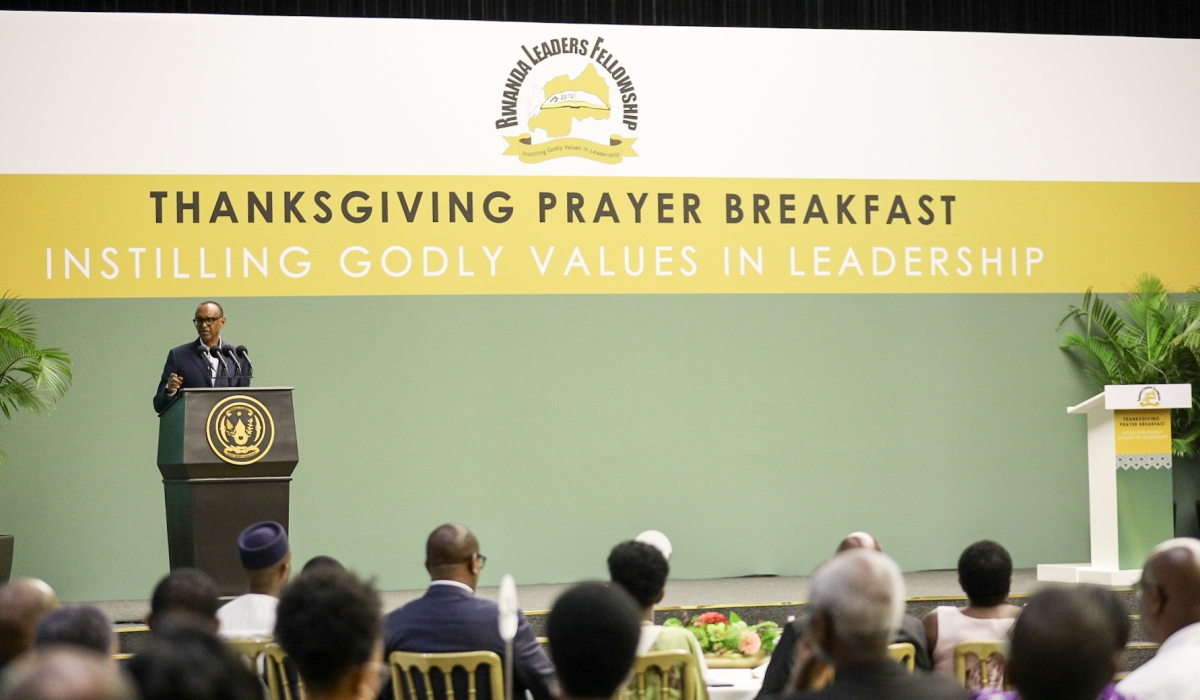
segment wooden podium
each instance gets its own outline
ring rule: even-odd
[[[291,387],[181,389],[179,397],[161,414],[157,462],[164,482],[170,568],[195,567],[214,578],[224,596],[246,593],[247,583],[237,552],[237,539],[242,530],[259,521],[274,520],[288,528],[290,480],[298,459]]]

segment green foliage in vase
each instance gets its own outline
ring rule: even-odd
[[[732,611],[728,617],[716,612],[708,612],[690,620],[680,620],[672,617],[664,621],[664,626],[684,627],[695,636],[701,649],[704,653],[735,658],[748,656],[752,657],[760,651],[768,654],[773,651],[782,632],[777,623],[769,620],[751,626]]]
[[[1109,384],[1191,383],[1193,388],[1192,408],[1172,410],[1173,454],[1188,458],[1195,455],[1200,434],[1200,417],[1197,393],[1200,386],[1200,287],[1193,287],[1188,295],[1172,297],[1158,278],[1145,274],[1137,279],[1134,287],[1115,309],[1090,289],[1085,293],[1081,306],[1071,306],[1068,315],[1059,323],[1059,329],[1069,321],[1078,322],[1082,332],[1065,334],[1060,341],[1060,348],[1073,353],[1081,361],[1084,373],[1102,389]]]
[[[60,348],[38,348],[36,323],[25,302],[6,293],[0,297],[0,413],[10,420],[18,411],[27,411],[36,414],[47,414],[69,389],[72,379],[69,355]],[[0,464],[8,464],[7,455],[0,450]]]

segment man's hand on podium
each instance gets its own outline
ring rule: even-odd
[[[182,377],[176,374],[172,373],[169,378],[166,387],[166,394],[174,394],[181,386],[183,379]]]

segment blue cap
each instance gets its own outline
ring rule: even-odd
[[[289,551],[288,537],[282,525],[272,521],[255,523],[243,531],[238,538],[239,555],[243,567],[248,570],[259,570],[271,567],[283,560]]]

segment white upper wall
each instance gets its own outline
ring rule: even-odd
[[[571,174],[576,175],[1131,181],[1200,181],[1200,41],[1079,36],[568,25],[413,20],[0,12],[0,173],[313,174]],[[641,107],[635,157],[613,166],[570,157],[531,166],[501,154],[506,145],[496,127],[504,81],[525,46],[562,36],[601,37],[633,77]]]

